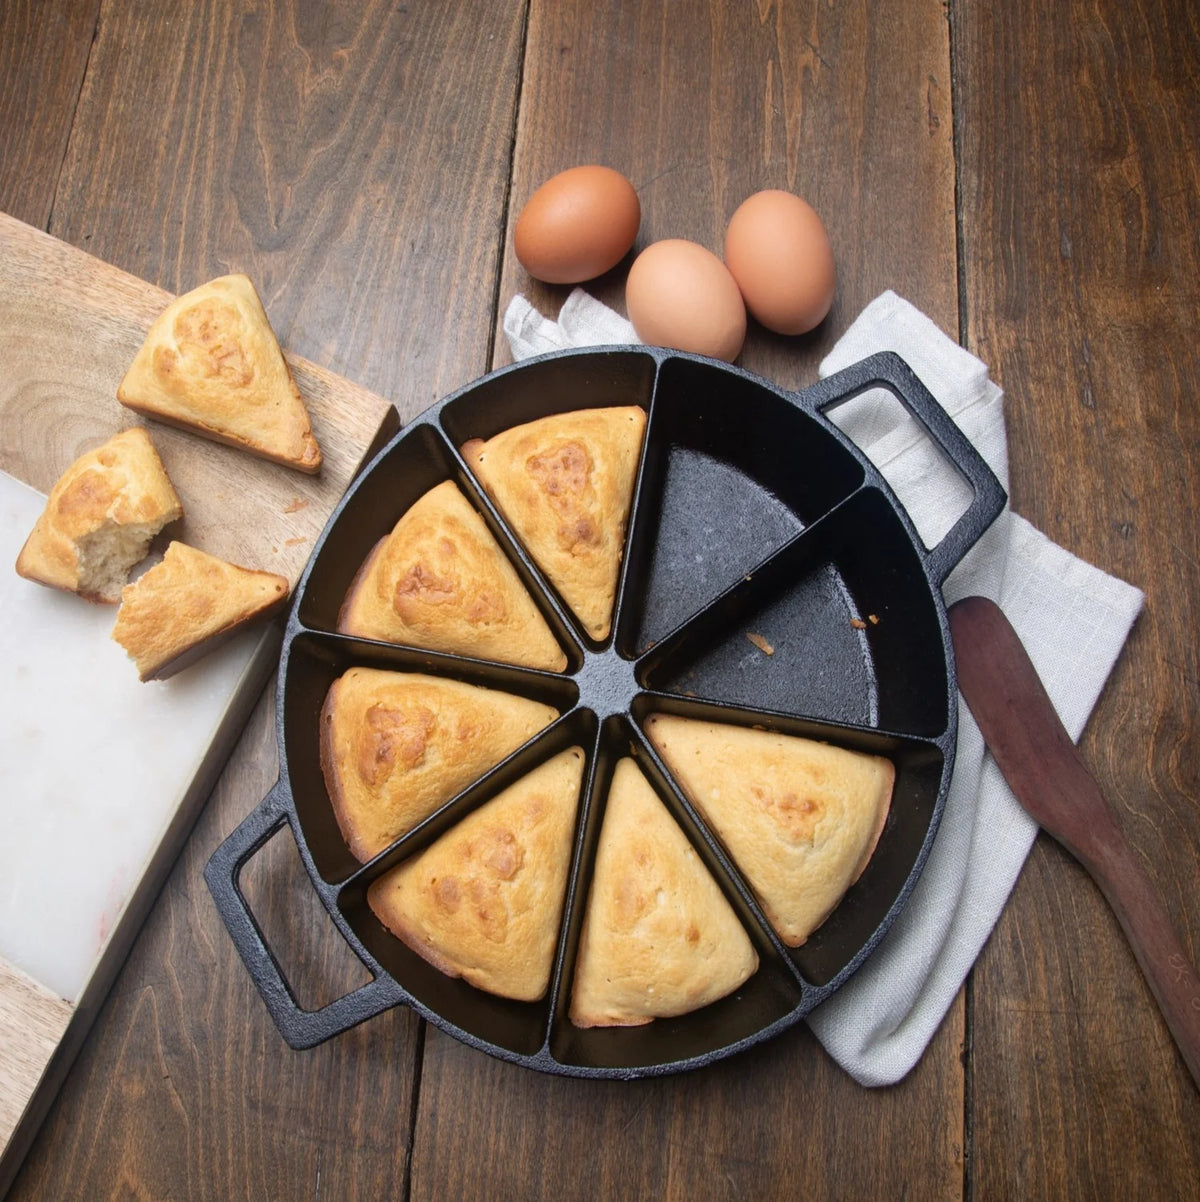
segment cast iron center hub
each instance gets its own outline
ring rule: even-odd
[[[579,704],[591,710],[602,721],[614,715],[628,714],[633,697],[642,689],[637,677],[635,662],[623,657],[612,648],[599,652],[585,651],[583,664],[573,677],[579,692]]]

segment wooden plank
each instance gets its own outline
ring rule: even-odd
[[[820,359],[863,305],[888,286],[908,296],[953,333],[957,328],[954,209],[947,28],[941,4],[736,6],[694,0],[662,12],[649,6],[535,2],[531,6],[508,235],[522,201],[548,175],[579,162],[604,162],[625,172],[638,188],[644,211],[639,246],[665,236],[687,236],[720,252],[727,217],[747,194],[764,187],[789,187],[808,198],[827,218],[839,265],[839,295],[830,319],[809,337],[783,338],[752,328],[741,363],[790,387],[812,382]],[[418,1199],[490,1195],[548,1199],[585,1188],[590,1197],[894,1196],[904,1188],[928,1198],[958,1198],[963,1176],[963,1011],[957,1003],[921,1064],[898,1089],[867,1093],[830,1062],[807,1031],[796,1031],[756,1053],[700,1073],[654,1082],[595,1085],[549,1079],[485,1060],[431,1030],[427,1039],[414,1147],[412,1197]],[[503,263],[499,308],[518,290],[552,315],[570,290],[535,284],[508,250]],[[625,270],[619,268],[588,290],[621,309]],[[494,360],[508,361],[508,349],[498,340]]]
[[[961,1089],[961,1044],[954,1021],[940,1029],[919,1068],[896,1087],[869,1093],[851,1082],[803,1027],[714,1067],[672,1078],[627,1082],[586,1082],[537,1074],[478,1054],[432,1028],[428,1030],[414,1145],[411,1196],[414,1201],[443,1199],[451,1183],[465,1198],[500,1197],[553,1200],[565,1197],[741,1200],[747,1198],[961,1197],[963,1168]]]
[[[661,14],[650,6],[532,4],[508,226],[508,247],[520,206],[540,183],[560,169],[586,162],[605,162],[628,175],[640,194],[642,223],[634,254],[655,239],[689,237],[720,255],[728,218],[745,197],[762,188],[785,188],[804,196],[824,218],[834,249],[839,283],[831,315],[814,332],[797,338],[775,335],[751,321],[740,364],[782,385],[795,388],[813,382],[819,362],[865,305],[889,287],[912,300],[952,335],[957,333],[953,162],[947,30],[940,5],[853,5],[833,11],[814,3],[752,7],[689,0],[660,25]],[[571,289],[541,284],[526,274],[510,250],[503,259],[501,308],[519,291],[547,315],[555,315]],[[586,289],[623,313],[626,262]],[[494,352],[498,364],[512,358],[501,331]]]
[[[1196,805],[1200,744],[1194,687],[1200,668],[1195,632],[1200,593],[1200,480],[1194,468],[1200,421],[1195,402],[1200,366],[1195,331],[1196,303],[1200,97],[1194,82],[1200,35],[1192,5],[1102,2],[1098,4],[961,6],[954,17],[967,328],[970,348],[990,362],[1007,390],[1014,505],[1059,543],[1145,589],[1148,603],[1081,745],[1194,955],[1200,952],[1200,812]],[[1200,1113],[1195,1092],[1115,921],[1091,881],[1056,847],[1041,839],[976,973],[972,1019],[973,1149],[971,1187],[977,1196],[1185,1197],[1200,1193]]]
[[[0,110],[6,118],[0,125],[0,196],[4,197],[3,209],[17,218],[44,230],[49,220],[76,104],[85,72],[101,0],[9,0],[0,7]]]
[[[105,6],[73,127],[52,232],[174,292],[237,266],[255,278],[281,341],[297,354],[395,399],[405,417],[487,368],[524,5],[417,6],[404,3],[165,6],[148,2]],[[155,1196],[212,1195],[396,1194],[405,1176],[418,1024],[407,1011],[389,1014],[317,1051],[292,1054],[277,1035],[209,899],[200,873],[215,846],[265,793],[278,772],[270,700],[264,702],[141,935],[16,1183],[12,1196],[106,1195],[134,1180]],[[333,990],[358,983],[353,962],[331,973],[344,951],[294,855],[274,841],[260,858],[268,878],[251,887],[262,926],[291,943],[275,947],[304,1004],[317,1006]]]
[[[211,712],[206,706],[180,709],[169,728],[159,728],[179,753],[177,762],[142,755],[119,737],[162,712],[129,676],[133,694],[111,691],[98,678],[103,672],[77,673],[77,659],[59,660],[54,651],[80,625],[86,636],[93,631],[92,615],[67,608],[44,630],[58,637],[41,649],[32,635],[5,667],[6,697],[31,701],[21,676],[74,679],[69,695],[54,699],[54,713],[79,739],[94,738],[114,751],[113,772],[77,760],[78,777],[49,775],[37,764],[8,763],[1,809],[22,804],[67,817],[72,797],[87,792],[97,813],[122,813],[122,800],[134,788],[140,803],[123,823],[124,839],[95,848],[92,859],[61,880],[45,869],[63,892],[73,888],[78,922],[109,932],[80,955],[72,931],[33,925],[47,948],[58,948],[61,969],[77,986],[58,985],[73,1002],[54,1042],[48,1044],[36,1023],[12,1034],[7,1048],[23,1071],[5,1095],[13,1114],[0,1146],[5,1153],[1,1180],[9,1175],[75,1052],[191,824],[261,687],[278,647],[278,631],[266,631]],[[0,357],[6,368],[0,391],[0,418],[4,431],[0,467],[45,492],[72,458],[136,419],[115,401],[116,385],[170,295],[0,212]],[[276,570],[295,583],[320,530],[370,448],[397,423],[389,403],[317,366],[292,358],[293,369],[326,455],[320,474],[309,477],[152,422],[151,434],[184,504],[186,517],[169,534],[234,562]],[[75,847],[68,829],[59,844],[60,855]],[[92,685],[109,701],[98,707]],[[14,916],[11,898],[3,912],[7,921]]]

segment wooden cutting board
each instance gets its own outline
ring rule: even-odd
[[[0,531],[6,562],[0,564],[0,726],[8,731],[0,762],[0,1196],[4,1193],[262,688],[277,664],[281,620],[248,633],[169,681],[140,685],[133,665],[109,636],[115,611],[16,578],[12,561],[47,492],[68,464],[121,428],[145,424],[181,499],[186,517],[164,533],[236,563],[278,572],[296,583],[328,515],[366,459],[399,427],[390,402],[285,351],[324,454],[323,470],[314,478],[137,416],[116,402],[116,386],[170,294],[0,213]]]

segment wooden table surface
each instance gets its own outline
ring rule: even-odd
[[[726,219],[744,196],[764,186],[797,190],[828,219],[840,286],[831,316],[813,335],[791,340],[752,329],[740,362],[788,387],[813,381],[819,360],[867,302],[888,287],[913,301],[987,363],[1007,392],[1013,506],[1060,544],[1146,591],[1146,607],[1083,739],[1083,749],[1193,953],[1200,956],[1200,611],[1200,284],[1200,9],[1190,0],[807,2],[551,0],[340,0],[9,0],[0,7],[0,209],[173,292],[235,268],[252,274],[286,346],[394,401],[405,419],[509,357],[498,319],[515,291],[554,314],[567,291],[533,284],[513,257],[510,231],[522,200],[549,174],[582,161],[610,162],[635,181],[644,210],[640,242],[681,235],[719,249]],[[201,873],[210,853],[273,784],[278,765],[269,689],[184,850],[12,1188],[12,1198],[1099,1198],[1200,1197],[1200,1102],[1109,910],[1084,872],[1041,836],[994,934],[920,1064],[899,1086],[867,1091],[847,1078],[804,1027],[708,1070],[654,1082],[597,1084],[549,1078],[486,1058],[396,1009],[310,1052],[291,1052],[279,1037],[218,918]],[[366,977],[329,924],[285,834],[246,870],[246,890],[303,1003],[317,1006]],[[593,290],[620,307],[620,271]]]

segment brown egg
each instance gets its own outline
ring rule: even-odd
[[[572,284],[589,280],[615,267],[632,247],[640,222],[640,204],[634,187],[624,175],[606,166],[588,165],[567,169],[546,181],[530,197],[518,217],[514,231],[514,247],[518,260],[532,276],[550,284]]]
[[[752,195],[739,206],[728,224],[725,241],[725,263],[737,282],[749,311],[763,325],[779,334],[802,334],[812,329],[824,319],[832,304],[835,288],[835,265],[829,237],[820,217],[802,198],[781,190],[765,190]]]
[[[697,243],[680,239],[667,239],[650,244],[633,263],[626,284],[626,301],[629,318],[642,341],[731,361],[740,353],[746,330],[746,312],[737,283],[719,258]]]

